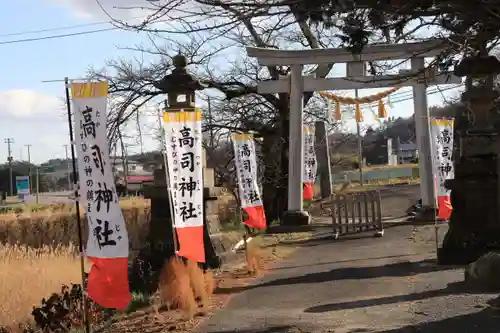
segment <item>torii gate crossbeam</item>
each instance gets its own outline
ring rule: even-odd
[[[259,82],[258,87],[260,93],[290,93],[290,136],[289,159],[288,188],[288,209],[283,221],[285,225],[301,225],[308,224],[310,219],[307,213],[303,211],[302,186],[303,162],[303,95],[305,91],[357,89],[399,85],[412,86],[414,100],[417,143],[419,154],[420,185],[423,205],[429,208],[435,208],[435,200],[432,167],[429,116],[427,102],[426,89],[429,85],[461,83],[461,79],[447,73],[436,73],[431,77],[421,75],[416,78],[408,79],[409,75],[387,75],[374,77],[366,76],[364,66],[367,61],[376,61],[406,59],[411,58],[412,72],[421,73],[425,67],[424,58],[436,56],[448,47],[445,42],[438,40],[425,42],[401,44],[386,44],[370,45],[365,47],[362,54],[353,54],[344,48],[301,50],[283,50],[247,47],[248,56],[257,58],[258,62],[261,66],[291,66],[290,76],[273,81],[267,81]],[[323,65],[347,62],[349,78],[325,78],[303,77],[303,65],[314,64]]]

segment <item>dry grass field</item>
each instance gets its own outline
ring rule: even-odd
[[[73,246],[54,248],[33,249],[23,246],[0,245],[0,326],[15,326],[31,319],[31,311],[33,306],[39,306],[43,297],[47,298],[53,292],[58,292],[62,284],[79,283],[81,280],[79,259]]]
[[[0,244],[18,245],[22,245],[34,248],[67,246],[78,243],[78,239],[77,222],[74,205],[66,205],[62,205],[33,207],[27,206],[23,206],[23,211],[0,214]],[[126,222],[132,248],[139,248],[148,232],[148,224],[150,217],[150,204],[149,200],[139,199],[122,200],[121,204]],[[82,225],[85,230],[86,224],[85,219],[82,219]]]
[[[75,207],[66,205],[42,207],[23,207],[23,211],[19,213],[12,213],[0,214],[0,326],[15,326],[30,319],[33,306],[39,306],[42,298],[47,298],[54,292],[59,292],[62,284],[81,283],[80,262],[77,246],[77,229]],[[138,247],[147,235],[150,212],[150,205],[149,200],[139,199],[129,199],[121,203],[128,228],[132,247]],[[82,224],[86,223],[84,218]]]
[[[77,225],[74,205],[55,205],[53,206],[22,206],[16,207],[16,212],[0,214],[0,327],[16,325],[30,319],[33,306],[39,306],[42,298],[47,298],[54,292],[59,292],[62,284],[81,283],[80,262],[76,245],[78,241]],[[150,209],[150,201],[141,198],[122,200],[121,205],[128,229],[131,250],[137,250],[142,246],[149,231]],[[221,201],[221,215],[230,214],[232,209],[228,208],[228,197]],[[86,221],[82,218],[82,225],[86,227]]]

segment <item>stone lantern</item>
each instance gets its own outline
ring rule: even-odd
[[[500,129],[497,108],[495,102],[499,96],[498,91],[494,90],[493,79],[500,71],[500,62],[495,56],[478,56],[465,58],[455,69],[456,76],[466,76],[466,90],[461,97],[464,108],[460,108],[464,114],[456,115],[455,127],[459,137],[455,137],[455,141],[460,143],[459,156],[454,156],[455,178],[445,181],[445,186],[451,190],[451,202],[453,209],[449,224],[449,228],[444,238],[442,246],[438,252],[438,261],[443,264],[467,264],[475,260],[489,250],[500,250],[500,245],[499,180],[498,182],[500,159],[496,157],[500,152]]]
[[[500,61],[494,56],[481,56],[477,57],[469,57],[464,59],[455,69],[455,75],[463,77],[467,77],[466,82],[466,91],[461,95],[461,100],[465,105],[468,111],[470,127],[467,131],[470,135],[479,134],[492,134],[496,133],[493,121],[494,115],[496,110],[493,108],[494,102],[498,99],[499,95],[498,91],[493,89],[493,79],[500,71]]]
[[[146,239],[146,244],[140,251],[132,265],[130,276],[131,288],[134,291],[146,292],[151,293],[156,291],[160,271],[165,261],[170,257],[175,255],[175,244],[174,240],[175,234],[172,225],[169,202],[169,192],[167,186],[165,169],[162,164],[162,168],[154,171],[154,183],[144,188],[144,197],[151,200],[151,216],[149,232]],[[159,90],[167,95],[165,111],[170,112],[188,111],[195,112],[195,92],[207,87],[186,71],[187,61],[180,53],[173,58],[174,68],[171,73],[152,85]],[[217,211],[217,200],[219,188],[213,187],[213,171],[206,168],[203,160],[204,196],[205,207],[204,212],[204,240],[206,259],[205,268],[214,269],[220,267],[220,256],[221,240],[210,235],[220,235]],[[207,179],[212,175],[212,180]]]
[[[186,70],[187,62],[186,57],[179,53],[172,59],[174,67],[173,71],[157,82],[153,83],[154,87],[166,94],[167,98],[165,101],[165,112],[177,112],[179,111],[194,112],[196,109],[195,103],[196,99],[195,95],[197,91],[207,88],[207,85],[202,83]],[[215,177],[214,170],[206,167],[206,151],[203,147],[202,153],[203,173],[205,187],[214,187],[214,181]]]
[[[187,61],[186,57],[179,53],[173,57],[173,62],[174,68],[171,73],[159,81],[152,84],[159,90],[167,94],[166,111],[173,112],[182,110],[187,111],[195,111],[195,92],[206,88],[208,86],[205,85],[188,73],[186,69]]]

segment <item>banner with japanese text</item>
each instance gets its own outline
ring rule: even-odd
[[[315,139],[315,134],[313,128],[308,126],[304,126],[304,143],[303,150],[304,158],[303,181],[303,200],[312,200],[314,196],[314,186],[316,178],[317,170],[317,162],[314,143]]]
[[[257,228],[266,228],[266,218],[258,184],[258,174],[256,158],[256,152],[254,138],[252,134],[245,134],[233,133],[232,136],[233,149],[234,149],[236,173],[239,193],[241,208],[243,212],[243,222],[250,227]]]
[[[105,308],[125,309],[131,301],[128,277],[128,264],[129,246],[128,235],[114,181],[106,136],[106,130],[108,86],[107,82],[91,82],[87,83],[71,83],[71,91],[75,128],[75,146],[77,154],[77,160],[79,180],[79,189],[78,198],[83,206],[88,223],[89,233],[85,252],[88,258],[93,264],[89,274],[88,285],[88,295],[95,302]]]
[[[164,112],[165,137],[169,180],[172,196],[174,226],[178,237],[178,255],[197,262],[205,262],[204,236],[203,229],[204,212],[203,193],[202,137],[201,124],[202,115],[200,111]]]
[[[430,118],[432,141],[431,142],[433,150],[432,154],[433,164],[436,186],[436,193],[438,208],[438,217],[445,219],[449,219],[451,215],[452,209],[450,198],[450,191],[445,188],[445,180],[454,178],[453,153],[453,135],[454,119],[442,119]]]

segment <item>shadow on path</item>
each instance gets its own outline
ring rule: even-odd
[[[371,299],[327,304],[308,308],[303,311],[306,313],[318,313],[329,312],[359,308],[382,305],[385,305],[409,301],[415,301],[454,294],[460,294],[465,292],[463,283],[454,283],[448,285],[446,289],[425,291],[420,293],[416,293]]]
[[[282,326],[275,326],[262,329],[245,329],[239,330],[236,332],[241,333],[293,333],[298,332],[294,326],[286,325]],[[229,331],[225,330],[223,331],[209,331],[209,333],[234,333],[234,329]]]
[[[261,287],[316,283],[340,280],[351,280],[368,279],[382,277],[401,277],[452,269],[455,267],[450,267],[436,266],[434,258],[417,262],[402,262],[379,266],[363,267],[343,267],[324,272],[320,272],[287,278],[279,279],[256,285],[252,285],[244,287],[228,288],[218,288],[215,292],[218,294],[237,293],[245,290],[249,290]]]
[[[310,264],[291,266],[285,266],[268,269],[270,271],[299,268],[308,267],[309,267],[338,264],[340,263],[357,262],[362,261],[379,260],[395,258],[401,258],[419,255],[419,253],[410,253],[412,254],[390,255],[391,256],[373,257],[363,258],[351,259],[335,261],[327,262],[322,262]]]
[[[496,333],[500,332],[500,312],[488,308],[475,313],[449,318],[443,320],[431,322],[427,322],[419,324],[407,326],[397,329],[382,331],[378,331],[381,333],[413,333],[417,332],[422,333],[458,332],[463,333]]]

